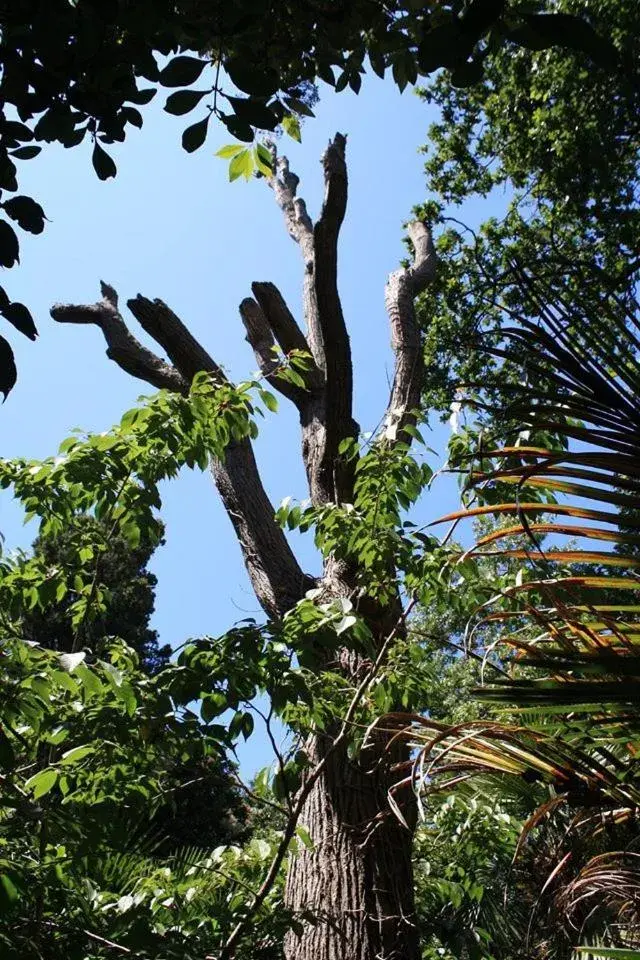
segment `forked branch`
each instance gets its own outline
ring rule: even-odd
[[[212,471],[215,482],[240,544],[246,568],[258,600],[270,617],[280,617],[294,605],[314,583],[300,568],[274,515],[275,511],[263,487],[249,439],[229,444],[223,461],[212,461]],[[103,300],[91,305],[55,305],[51,311],[52,318],[60,322],[94,324],[101,329],[108,346],[107,354],[126,372],[157,387],[188,395],[193,376],[201,370],[210,371],[220,383],[226,379],[224,373],[174,313],[160,300],[151,301],[140,296],[129,302],[129,306],[144,328],[169,355],[174,364],[167,363],[146,348],[131,334],[118,310],[117,296],[112,287],[102,283]]]

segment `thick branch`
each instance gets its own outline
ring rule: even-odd
[[[391,328],[391,337],[395,358],[394,380],[386,416],[386,437],[393,441],[404,425],[411,422],[411,411],[419,407],[424,376],[423,348],[414,308],[414,299],[426,289],[435,276],[436,266],[436,255],[429,227],[424,222],[414,221],[408,225],[408,233],[414,249],[414,258],[411,267],[398,270],[390,275],[385,290],[385,300]],[[408,434],[403,440],[410,441]]]
[[[239,309],[246,332],[246,339],[252,347],[261,373],[272,387],[294,403],[299,410],[305,405],[305,390],[277,376],[276,372],[280,365],[277,357],[274,353],[275,343],[272,331],[265,315],[258,303],[251,298],[246,298],[241,303]]]
[[[156,299],[152,301],[139,294],[128,301],[127,305],[144,330],[163,348],[172,362],[190,384],[195,374],[201,371],[209,371],[222,381],[226,379],[221,369],[176,315],[162,300]]]
[[[322,335],[317,312],[314,278],[315,269],[314,264],[314,228],[304,200],[296,196],[299,178],[290,171],[287,157],[279,157],[276,162],[276,175],[269,180],[277,202],[283,212],[287,229],[291,237],[299,244],[304,263],[303,302],[307,338],[310,351],[318,367],[324,372],[325,364]]]
[[[314,281],[317,312],[324,348],[326,379],[326,447],[325,456],[335,463],[338,459],[338,448],[341,441],[358,433],[352,415],[353,387],[353,372],[349,338],[337,286],[338,252],[339,231],[345,215],[347,199],[347,172],[345,158],[346,137],[337,133],[328,146],[322,159],[325,183],[325,193],[321,215],[314,229]],[[351,477],[335,476],[335,498],[339,500],[351,500]]]
[[[305,265],[303,300],[309,347],[324,381],[323,395],[314,398],[313,410],[308,410],[303,423],[303,453],[313,499],[317,502],[352,501],[353,485],[352,469],[340,460],[338,450],[342,439],[357,435],[358,429],[352,415],[353,374],[349,339],[337,287],[337,250],[339,231],[345,214],[347,198],[347,175],[345,159],[346,137],[337,133],[322,158],[325,184],[325,194],[321,213],[317,223],[313,226],[303,203],[296,195],[298,179],[290,170],[286,159],[280,158],[277,165],[277,174],[272,183],[277,202],[283,211],[288,232],[300,245]]]
[[[59,323],[93,324],[101,329],[108,346],[107,355],[129,374],[145,381],[160,389],[167,389],[173,392],[188,393],[189,384],[179,371],[146,348],[130,333],[118,310],[117,294],[108,284],[101,283],[103,299],[92,305],[55,304],[50,312],[53,319]]]
[[[281,616],[295,604],[314,583],[300,568],[282,530],[276,522],[274,509],[263,487],[250,441],[245,440],[229,444],[223,461],[213,461],[212,472],[218,489],[239,541],[248,573],[259,602],[270,617]],[[89,306],[55,306],[50,313],[58,322],[95,323],[101,328],[109,346],[108,355],[127,372],[147,382],[186,394],[195,373],[206,369],[222,379],[224,374],[171,310],[161,301],[151,301],[139,296],[128,303],[143,326],[170,355],[177,369],[165,363],[141,345],[129,331],[118,311],[115,291],[103,285],[104,300]]]
[[[304,335],[290,311],[279,290],[273,283],[265,282],[253,282],[252,289],[254,296],[268,319],[269,325],[282,350],[286,353],[296,350],[309,352],[309,345]]]

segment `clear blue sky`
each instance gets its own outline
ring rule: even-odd
[[[162,112],[163,94],[145,110],[145,126],[111,151],[119,166],[118,178],[101,184],[92,170],[89,144],[70,150],[47,145],[40,158],[20,165],[21,190],[38,198],[50,220],[42,237],[22,237],[22,264],[2,278],[11,297],[30,305],[41,334],[35,345],[9,332],[18,360],[19,382],[0,412],[0,449],[4,456],[44,457],[56,452],[59,442],[75,427],[99,431],[109,428],[149,387],[128,377],[106,358],[103,339],[97,328],[56,325],[49,317],[49,307],[56,301],[92,302],[99,298],[100,278],[116,286],[122,301],[138,293],[165,299],[233,378],[244,379],[256,368],[252,353],[245,341],[237,307],[255,279],[275,281],[295,314],[300,315],[302,261],[264,180],[228,184],[226,163],[213,155],[230,137],[214,124],[206,145],[191,156],[180,148],[180,131],[199,116],[175,119]],[[402,224],[425,195],[420,149],[434,114],[409,88],[401,96],[393,84],[369,77],[360,94],[324,92],[315,119],[305,122],[301,146],[284,137],[280,146],[301,178],[300,190],[314,216],[323,191],[319,156],[335,131],[348,133],[349,205],[340,245],[340,288],[351,335],[356,375],[356,415],[365,431],[375,425],[384,409],[392,367],[383,297],[385,278],[403,255]],[[162,641],[177,645],[190,636],[220,633],[238,618],[261,613],[250,588],[230,526],[207,475],[186,472],[163,489],[167,541],[151,564],[159,580],[154,621]],[[296,418],[283,400],[280,413],[266,422],[256,448],[265,483],[275,505],[285,496],[306,497]],[[35,530],[22,528],[19,513],[6,495],[0,501],[0,526],[8,548],[31,543]],[[451,483],[439,484],[419,511],[426,520],[452,507],[455,495]],[[316,565],[309,536],[293,540],[308,570]],[[244,757],[248,769],[262,765],[260,742]],[[428,441],[443,452],[447,430],[438,428]]]

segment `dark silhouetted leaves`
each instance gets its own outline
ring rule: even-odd
[[[106,151],[96,141],[92,156],[92,162],[97,175],[100,180],[105,180],[116,176],[117,170],[116,164]]]
[[[0,336],[0,391],[3,395],[5,400],[8,395],[15,385],[17,378],[17,372],[13,352],[11,346],[4,338]]]
[[[228,115],[222,118],[228,132],[238,139],[244,142],[253,142],[254,138],[254,131],[250,124],[247,123],[234,115]]]
[[[29,142],[33,140],[34,136],[33,132],[25,124],[14,121],[6,121],[3,126],[3,135],[8,138],[25,142]]]
[[[196,123],[184,130],[182,137],[182,145],[185,150],[190,153],[195,151],[205,142],[210,115],[207,115],[204,119]]]
[[[22,229],[35,234],[41,233],[44,229],[45,215],[41,205],[28,196],[18,196],[10,199],[2,204],[7,215],[13,220],[17,222]]]
[[[423,73],[428,74],[441,67],[452,68],[467,59],[471,53],[474,45],[474,40],[464,33],[459,23],[452,22],[443,24],[428,32],[419,46],[418,51],[418,65]]]
[[[199,104],[203,97],[207,95],[210,91],[200,91],[182,90],[172,94],[168,97],[164,108],[167,113],[178,116],[186,114]]]
[[[153,99],[157,91],[152,88],[147,88],[131,93],[127,98],[128,101],[139,105],[146,105]]]
[[[171,61],[159,74],[160,83],[164,86],[170,87],[187,86],[195,82],[200,76],[204,68],[207,64],[207,60],[201,60],[197,58],[188,56],[178,56]]]
[[[478,59],[461,65],[455,68],[451,73],[451,83],[456,87],[466,87],[471,86],[481,81],[484,75],[484,67],[482,61]]]
[[[584,52],[595,62],[607,68],[614,66],[619,62],[619,56],[616,47],[607,39],[601,36],[585,21],[579,17],[561,13],[555,14],[529,14],[522,17],[526,25],[546,46],[559,45]]]
[[[19,262],[19,245],[17,237],[12,227],[4,220],[0,220],[0,265],[6,267],[12,267],[15,263]]]
[[[264,104],[254,100],[243,98],[229,97],[228,99],[235,113],[239,120],[254,127],[271,131],[275,129],[279,122],[279,117],[268,107]]]
[[[506,5],[505,0],[472,0],[461,18],[461,24],[464,30],[473,35],[477,40],[485,32],[502,16]]]
[[[12,191],[17,190],[18,186],[16,176],[16,167],[10,159],[8,155],[0,153],[0,188]]]
[[[42,149],[40,146],[33,145],[31,146],[26,146],[15,149],[11,152],[11,156],[24,160],[32,159],[40,153]]]
[[[246,60],[237,58],[228,60],[225,64],[225,68],[230,78],[237,88],[247,94],[266,97],[274,94],[278,89],[280,84],[277,73],[273,70],[263,68]]]
[[[35,340],[38,334],[38,332],[30,312],[26,306],[20,302],[14,302],[2,307],[1,311],[4,317],[17,329],[31,340]]]

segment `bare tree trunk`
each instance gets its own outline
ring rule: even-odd
[[[360,764],[349,759],[344,748],[333,754],[306,801],[300,820],[312,838],[313,848],[301,850],[293,859],[286,886],[286,904],[297,914],[308,911],[316,918],[315,922],[303,924],[301,932],[289,931],[285,941],[285,955],[290,960],[412,960],[420,956],[415,914],[411,853],[413,832],[404,827],[388,808],[387,795],[392,775],[379,763],[381,756],[369,755],[372,772],[366,772]],[[328,740],[316,737],[308,747],[313,762],[320,760]]]
[[[419,946],[414,914],[411,851],[415,813],[409,796],[404,807],[405,826],[391,813],[387,793],[394,780],[393,766],[407,757],[387,750],[381,735],[358,760],[348,758],[345,739],[312,730],[307,746],[311,767],[299,796],[300,822],[308,830],[314,845],[293,858],[286,888],[286,902],[303,923],[286,936],[286,960],[419,960]],[[298,180],[281,157],[270,183],[289,232],[300,248],[304,265],[305,335],[272,283],[253,283],[254,298],[243,300],[239,311],[262,373],[277,390],[297,407],[301,422],[302,454],[313,505],[354,502],[354,464],[339,457],[339,446],[345,438],[357,438],[359,429],[352,416],[352,368],[349,339],[337,288],[337,239],[347,205],[346,138],[338,133],[323,156],[325,194],[321,214],[314,225],[297,193]],[[279,525],[260,478],[251,443],[247,440],[229,445],[224,458],[212,464],[213,477],[236,534],[255,594],[269,618],[281,618],[315,585],[328,597],[350,597],[380,643],[380,657],[391,626],[399,623],[403,611],[398,596],[391,609],[382,609],[358,589],[357,571],[347,570],[331,556],[326,559],[323,577],[318,581],[303,573]],[[162,388],[187,394],[195,373],[207,370],[222,384],[226,379],[222,370],[165,304],[139,296],[127,303],[133,315],[168,356],[169,363],[148,350],[130,333],[119,311],[116,291],[103,283],[103,300],[89,306],[57,305],[51,315],[59,321],[99,325],[109,346],[106,354],[130,374]],[[414,250],[413,264],[390,275],[385,291],[395,359],[395,377],[386,413],[383,442],[392,445],[419,405],[423,381],[422,348],[412,303],[434,276],[435,255],[428,226],[416,221],[408,227]],[[273,347],[276,342],[284,353],[303,349],[314,359],[303,388],[274,377]],[[353,651],[342,651],[343,671],[357,685],[361,664]],[[224,957],[232,957],[242,924],[224,947]],[[323,772],[313,781],[313,768],[320,764]]]

